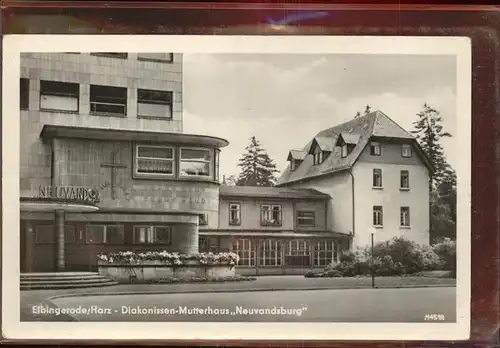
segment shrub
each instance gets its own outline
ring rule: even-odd
[[[334,269],[330,269],[332,270],[329,270],[324,273],[323,272],[323,277],[327,277],[332,278],[337,277],[341,277],[344,275],[339,271]]]
[[[318,278],[323,277],[323,273],[319,272],[315,272],[312,270],[308,270],[304,275],[304,277],[309,278]]]
[[[442,261],[444,269],[452,271],[452,276],[456,278],[456,242],[446,237],[442,242],[438,243],[433,246],[433,251],[439,256]]]

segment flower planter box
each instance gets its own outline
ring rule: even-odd
[[[157,282],[166,279],[170,279],[174,278],[183,280],[187,280],[195,278],[229,278],[235,276],[235,267],[234,263],[228,262],[210,263],[206,264],[198,259],[185,259],[176,263],[168,260],[153,260],[132,258],[128,260],[115,258],[110,261],[110,257],[100,257],[97,263],[99,274],[116,281],[120,283],[140,283]],[[129,253],[121,255],[131,255]],[[211,254],[208,256],[215,256]]]

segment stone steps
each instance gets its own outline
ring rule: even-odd
[[[61,272],[59,273],[29,273],[21,274],[20,281],[20,290],[60,289],[86,288],[89,287],[102,287],[116,285],[119,283],[102,276],[97,273],[89,272]]]

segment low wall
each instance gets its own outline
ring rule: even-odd
[[[121,264],[98,261],[98,270],[99,274],[116,281],[120,283],[143,283],[152,282],[175,278],[178,279],[207,278],[226,278],[235,276],[235,267],[228,265],[202,265],[198,262],[189,262],[182,265],[176,266],[156,261],[143,262],[139,264]]]

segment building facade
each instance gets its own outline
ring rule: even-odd
[[[288,155],[289,166],[282,174],[276,187],[231,187],[221,184],[219,176],[219,154],[228,143],[225,139],[183,133],[182,98],[182,55],[169,53],[25,53],[21,57],[20,102],[20,208],[20,272],[87,271],[96,270],[97,254],[101,252],[163,250],[185,253],[233,251],[240,256],[238,272],[242,274],[301,274],[313,267],[323,267],[338,259],[343,250],[368,244],[373,227],[377,230],[377,241],[403,236],[422,244],[429,243],[429,179],[431,168],[414,138],[385,115],[378,111],[321,132],[301,150],[291,150]]]
[[[215,221],[218,214],[218,158],[220,149],[228,144],[224,139],[182,133],[182,57],[176,54],[88,53],[30,53],[21,56],[20,107],[21,146],[20,150],[21,272],[34,272],[96,269],[96,253],[123,250],[166,250],[190,253],[198,252],[198,223],[201,218]]]

